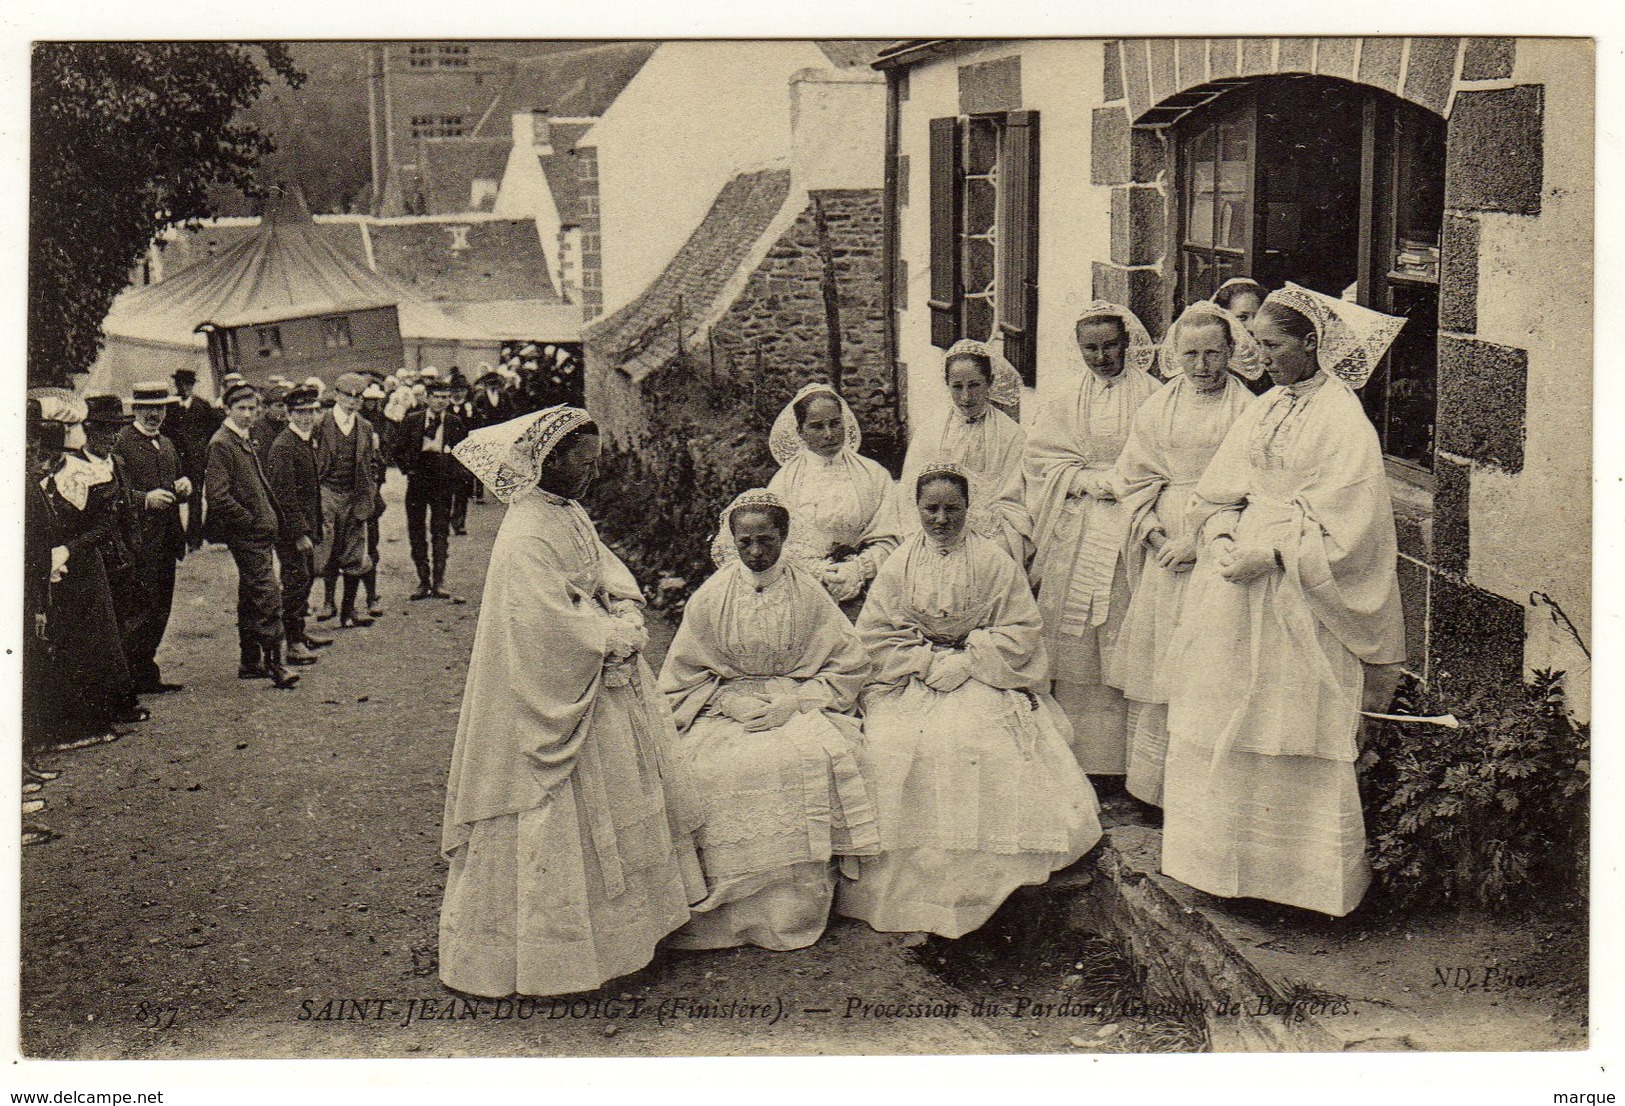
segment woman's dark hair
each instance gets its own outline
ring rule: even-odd
[[[831,391],[820,390],[807,395],[796,401],[793,408],[798,430],[804,426],[812,403],[820,399],[827,400],[836,403],[838,409],[842,407],[841,403],[838,397]]]
[[[589,420],[571,429],[564,436],[549,453],[547,459],[543,461],[544,467],[554,458],[561,456],[574,446],[580,438],[589,435],[597,436],[599,431],[595,423]]]
[[[781,538],[787,538],[790,526],[790,513],[785,507],[770,503],[752,503],[736,508],[729,516],[729,528],[732,535],[735,522],[740,516],[754,514],[765,518],[777,531]]]
[[[1117,327],[1120,340],[1126,345],[1129,340],[1129,333],[1125,320],[1118,315],[1106,313],[1082,317],[1075,325],[1075,332],[1086,326],[1110,323]]]
[[[915,498],[917,503],[927,485],[938,482],[947,482],[957,487],[968,506],[970,497],[968,480],[961,474],[950,472],[932,472],[928,471],[923,473],[917,478]]]
[[[1296,309],[1278,301],[1266,302],[1260,307],[1257,318],[1266,317],[1283,332],[1301,342],[1316,333],[1314,325],[1308,317]]]
[[[966,360],[970,361],[977,365],[986,383],[992,385],[994,376],[991,358],[984,354],[975,352],[963,351],[948,357],[944,364],[944,379],[948,381],[952,365],[955,361]]]
[[[1212,298],[1212,302],[1228,311],[1235,298],[1244,294],[1252,294],[1262,303],[1268,294],[1265,288],[1257,282],[1248,278],[1242,278],[1238,283],[1230,284],[1220,289]]]

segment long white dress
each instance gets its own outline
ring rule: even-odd
[[[1135,411],[1159,386],[1153,377],[1127,366],[1115,378],[1103,379],[1090,369],[1081,372],[1075,386],[1045,404],[1036,420],[1027,445],[1028,503],[1033,512],[1036,552],[1031,573],[1044,623],[1045,640],[1053,666],[1054,695],[1072,723],[1075,752],[1083,769],[1090,774],[1123,775],[1127,765],[1126,706],[1121,692],[1104,681],[1131,593],[1122,555],[1130,521],[1129,511],[1121,502],[1070,492],[1078,473],[1110,474],[1125,444]]]
[[[442,847],[451,864],[440,920],[440,977],[450,989],[486,996],[562,994],[589,990],[648,964],[658,941],[684,924],[705,889],[691,837],[695,812],[682,799],[661,747],[676,739],[669,711],[642,659],[611,662],[612,602],[642,599],[632,574],[601,542],[581,506],[537,489],[516,500],[508,509],[493,547],[448,781]]]
[[[807,947],[823,935],[835,888],[831,857],[872,853],[879,847],[874,812],[854,751],[862,736],[853,712],[870,664],[853,628],[819,582],[799,566],[783,561],[759,575],[734,559],[719,570],[691,597],[659,678],[681,732],[673,758],[699,802],[701,822],[697,835],[708,891],[688,925],[671,939],[676,947],[717,948],[748,944],[781,950]],[[717,709],[725,698],[794,696],[802,709],[782,726],[753,733]]]
[[[1365,665],[1392,665],[1404,660],[1404,629],[1396,573],[1397,545],[1387,480],[1375,432],[1352,390],[1323,373],[1265,393],[1238,418],[1198,485],[1192,523],[1205,523],[1205,538],[1232,533],[1237,542],[1278,549],[1285,566],[1242,585],[1226,581],[1204,553],[1192,575],[1170,657],[1169,729],[1162,864],[1164,873],[1214,895],[1256,897],[1341,917],[1356,907],[1370,880],[1355,763]]]
[[[1191,533],[1187,518],[1195,493],[1195,486],[1238,416],[1254,398],[1241,381],[1226,373],[1222,390],[1203,396],[1183,373],[1157,391],[1136,411],[1127,443],[1116,465],[1123,506],[1131,518],[1125,562],[1132,594],[1107,671],[1107,683],[1121,690],[1128,701],[1127,791],[1146,802],[1161,805],[1167,740],[1168,650],[1185,598],[1190,572],[1161,567],[1145,538],[1156,529],[1163,530],[1169,542],[1181,542]]]
[[[979,928],[1018,886],[1039,884],[1086,853],[1101,837],[1096,796],[1069,750],[1066,719],[1046,691],[1047,666],[1038,611],[1022,572],[1002,549],[975,534],[944,551],[922,534],[905,541],[877,577],[857,626],[875,666],[864,700],[865,743],[860,762],[879,811],[881,854],[856,860],[856,879],[841,881],[836,910],[885,931],[924,931],[955,938]],[[962,652],[972,677],[950,693],[933,690],[923,682],[937,654]]]
[[[1016,421],[993,406],[986,407],[982,416],[971,422],[956,408],[949,410],[939,424],[921,427],[910,440],[901,479],[896,486],[896,514],[906,537],[921,531],[914,505],[916,479],[927,463],[953,461],[966,470],[972,484],[971,502],[975,504],[967,516],[966,526],[970,531],[995,542],[1024,568],[1032,552],[1032,519],[1024,500],[1024,456],[1027,434]]]

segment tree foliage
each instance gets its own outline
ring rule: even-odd
[[[29,277],[28,377],[31,383],[65,383],[69,373],[88,371],[101,346],[103,319],[151,243],[165,227],[210,216],[210,189],[220,185],[256,192],[255,168],[274,146],[259,128],[238,118],[275,75],[296,88],[303,80],[285,45],[184,42],[38,43],[33,47]]]

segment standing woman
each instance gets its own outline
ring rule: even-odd
[[[553,995],[588,990],[647,965],[659,940],[688,921],[688,906],[705,893],[687,822],[670,803],[661,745],[675,741],[670,713],[639,654],[646,643],[639,587],[622,562],[603,545],[578,499],[592,482],[599,452],[598,431],[584,410],[561,405],[476,431],[457,446],[456,455],[508,508],[493,547],[450,768],[441,845],[450,867],[439,927],[440,980],[451,989],[484,996]]]
[[[865,744],[859,760],[878,807],[881,854],[858,860],[856,880],[840,885],[836,909],[883,931],[927,931],[955,939],[980,927],[1018,886],[1040,883],[1087,852],[1101,837],[1095,793],[1071,755],[1067,720],[1047,692],[1048,668],[1039,613],[1022,570],[995,544],[965,529],[971,486],[967,472],[953,463],[927,463],[916,481],[917,511],[924,531],[905,541],[879,574],[857,625],[874,667],[864,696]]]
[[[898,542],[899,529],[891,494],[892,480],[882,465],[857,453],[863,436],[847,402],[826,383],[811,383],[802,388],[776,418],[768,440],[773,459],[781,466],[767,486],[788,508],[796,525],[790,541],[808,561],[823,586],[850,617],[856,617],[858,600]]]
[[[1211,302],[1229,312],[1244,325],[1250,324],[1268,294],[1263,286],[1249,277],[1234,277],[1223,282],[1213,296]]]
[[[1375,432],[1356,395],[1401,327],[1403,321],[1289,284],[1268,297],[1252,327],[1275,386],[1238,418],[1198,485],[1189,524],[1200,529],[1202,547],[1170,654],[1169,740],[1162,867],[1166,874],[1214,895],[1265,899],[1341,917],[1356,908],[1370,880],[1355,767],[1361,706],[1391,698],[1406,646],[1396,571],[1397,546],[1387,479]]]
[[[1127,767],[1126,706],[1121,692],[1105,683],[1106,672],[1131,593],[1122,557],[1131,515],[1119,501],[1113,468],[1126,442],[1134,413],[1159,386],[1148,371],[1156,351],[1140,321],[1124,307],[1096,300],[1085,308],[1075,327],[1078,357],[1074,382],[1041,410],[1029,437],[1027,452],[1028,503],[1034,515],[1036,552],[1031,572],[1054,672],[1054,695],[1074,727],[1074,751],[1085,773],[1122,777]]]
[[[983,343],[965,339],[950,347],[944,358],[944,376],[953,404],[939,424],[922,426],[910,440],[901,482],[895,487],[899,500],[896,511],[906,535],[919,531],[918,517],[910,497],[919,472],[926,461],[944,459],[961,464],[972,482],[972,497],[978,505],[966,522],[973,532],[995,542],[1024,569],[1032,553],[1032,520],[1023,497],[1023,463],[1027,435],[1018,423],[994,404],[1012,407],[1020,400],[1020,378],[1013,366]]]
[[[690,599],[659,679],[681,732],[675,757],[699,799],[703,820],[697,837],[709,893],[673,944],[685,948],[718,948],[749,944],[780,950],[809,947],[825,930],[835,889],[831,857],[873,853],[879,847],[872,806],[853,751],[863,740],[854,712],[870,662],[852,626],[810,571],[781,554],[791,526],[789,513],[774,494],[759,489],[740,494],[723,513],[712,551],[718,570]]]
[[[1167,735],[1168,668],[1165,656],[1183,604],[1189,574],[1196,560],[1196,536],[1185,522],[1196,484],[1232,425],[1254,396],[1231,371],[1262,375],[1255,342],[1237,319],[1209,302],[1191,304],[1169,330],[1159,358],[1163,377],[1169,381],[1139,408],[1116,468],[1123,508],[1131,518],[1125,563],[1133,592],[1107,673],[1108,684],[1121,690],[1128,701],[1128,792],[1142,801],[1161,806]]]

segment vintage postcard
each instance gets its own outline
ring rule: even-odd
[[[1106,34],[1093,37],[534,37],[397,37],[381,22],[372,37],[38,36],[17,53],[29,164],[20,552],[14,559],[22,771],[15,1092],[124,1094],[12,1101],[156,1101],[171,1068],[86,1062],[390,1060],[399,1087],[450,1058],[1024,1057],[1045,1080],[1159,1055],[1337,1053],[1541,1054],[1562,1073],[1530,1093],[1608,1094],[1611,1075],[1567,1063],[1595,1048],[1592,882],[1593,415],[1599,42],[1573,34]]]

